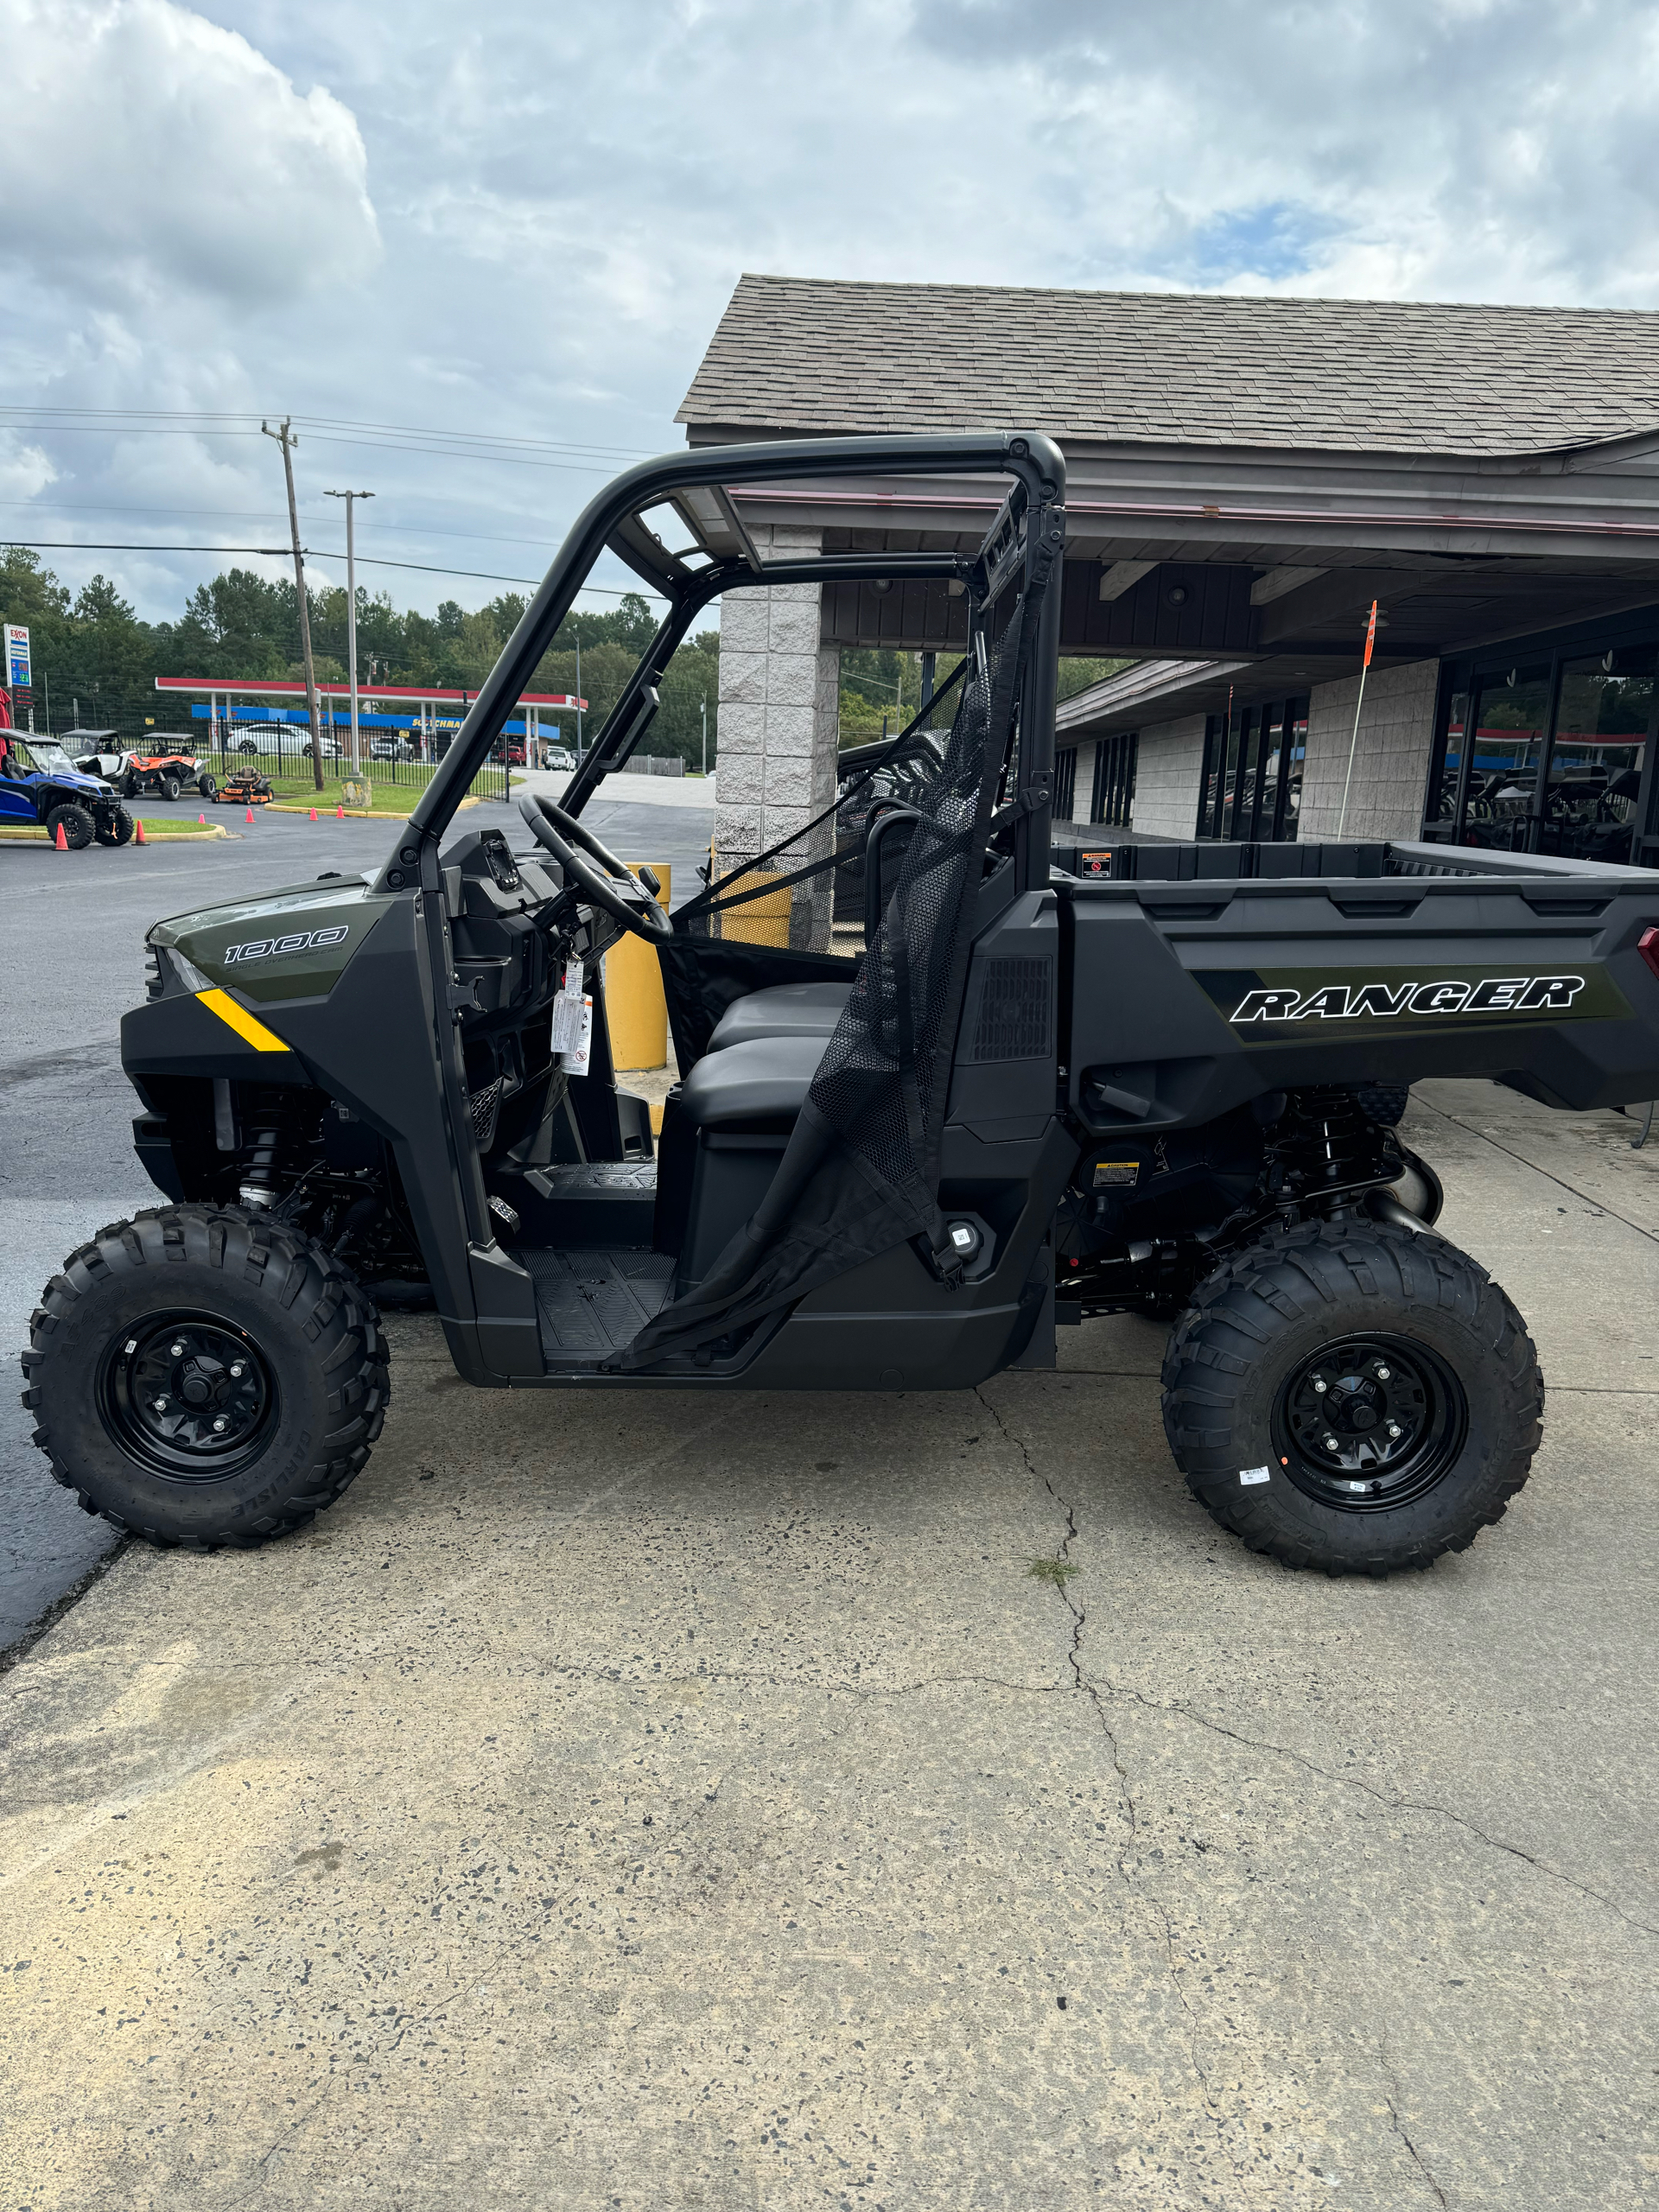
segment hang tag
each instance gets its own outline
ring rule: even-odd
[[[1242,1487],[1268,1483],[1272,1470],[1267,1465],[1240,1471],[1238,1480]]]
[[[594,1020],[593,999],[589,996],[583,999],[580,1003],[578,1032],[575,1043],[560,1054],[560,1064],[569,1075],[585,1077],[589,1071]]]
[[[565,1055],[584,1048],[583,1009],[591,1003],[583,998],[583,963],[573,960],[567,964],[564,982],[552,1005],[550,1050],[563,1065]],[[591,1010],[588,1014],[588,1034],[591,1029]]]

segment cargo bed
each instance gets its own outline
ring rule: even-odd
[[[1342,845],[1120,843],[1055,848],[1053,880],[1062,914],[1065,1083],[1068,1102],[1091,1129],[1133,1131],[1203,1123],[1254,1098],[1313,1084],[1406,1084],[1435,1075],[1489,1076],[1553,1106],[1585,1110],[1659,1096],[1659,872],[1401,841]]]

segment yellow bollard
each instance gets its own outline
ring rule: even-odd
[[[606,1002],[613,1065],[619,1070],[652,1070],[666,1065],[668,1041],[667,1012],[659,963],[653,947],[632,933],[620,940],[606,956]],[[659,902],[666,910],[671,894],[671,871],[668,863],[650,863],[660,880]]]
[[[789,948],[792,904],[791,887],[746,899],[743,903],[721,910],[716,917],[718,932],[722,940],[747,943],[779,949]],[[751,892],[781,872],[774,868],[747,870],[721,887],[727,894]],[[714,865],[711,848],[711,870]]]

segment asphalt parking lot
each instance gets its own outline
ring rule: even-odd
[[[1429,1573],[1371,1584],[1298,1576],[1243,1551],[1192,1503],[1167,1458],[1158,1412],[1161,1330],[1125,1317],[1064,1332],[1058,1372],[1006,1376],[967,1395],[755,1398],[476,1394],[458,1382],[429,1319],[394,1317],[392,1409],[369,1469],[314,1529],[260,1553],[196,1558],[128,1547],[0,1675],[6,1788],[0,1800],[0,2204],[19,2212],[353,2204],[374,2212],[948,2206],[1584,2212],[1643,2202],[1656,2186],[1655,1417],[1659,1409],[1659,1144],[1637,1154],[1618,1116],[1558,1116],[1484,1084],[1434,1084],[1415,1093],[1407,1134],[1446,1180],[1446,1231],[1489,1266],[1530,1319],[1550,1390],[1543,1453],[1504,1522]],[[13,926],[42,948],[35,1005],[8,1009],[5,1287],[13,1341],[41,1279],[88,1226],[148,1199],[131,1165],[113,1026],[136,988],[142,926],[167,909],[378,856],[388,824],[259,823],[260,844],[124,856],[35,856],[1,883]],[[2,1468],[16,1623],[95,1561],[106,1535],[52,1488],[9,1406]]]
[[[143,933],[156,918],[241,893],[309,880],[326,868],[359,869],[381,862],[397,830],[389,820],[321,820],[261,810],[251,824],[232,815],[230,839],[58,854],[41,845],[0,847],[0,918],[12,947],[19,985],[0,1002],[0,1096],[4,1098],[7,1138],[0,1156],[0,1365],[11,1378],[41,1286],[91,1230],[159,1198],[132,1155],[130,1122],[137,1102],[119,1068],[118,1020],[143,995]],[[0,1389],[0,1651],[16,1639],[109,1551],[113,1535],[47,1482],[11,1380]],[[628,858],[671,862],[676,904],[698,888],[695,868],[707,855],[707,814],[693,808],[598,802],[588,812],[597,834]],[[460,830],[498,822],[521,849],[531,843],[516,808],[491,804],[467,810]],[[145,801],[141,812],[194,818],[195,803]]]

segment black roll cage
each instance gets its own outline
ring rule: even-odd
[[[603,550],[611,550],[669,603],[669,612],[565,791],[563,805],[579,816],[603,778],[626,761],[650,724],[662,675],[696,616],[709,601],[734,588],[837,581],[940,579],[961,582],[982,606],[998,598],[1012,575],[1026,514],[1055,516],[1065,499],[1065,462],[1057,445],[1039,432],[1003,432],[956,435],[790,440],[672,452],[623,473],[592,501],[576,520],[406,823],[373,887],[378,892],[439,888],[437,850],[467,790]],[[734,483],[896,474],[1010,476],[1015,480],[978,553],[839,553],[775,563],[761,560],[726,492]],[[1034,841],[1046,853],[1059,598],[1058,588],[1046,595],[1047,651],[1039,652],[1022,721],[1028,735],[1020,749],[1022,861]],[[668,551],[640,518],[677,492],[710,488],[744,551],[694,568]]]

